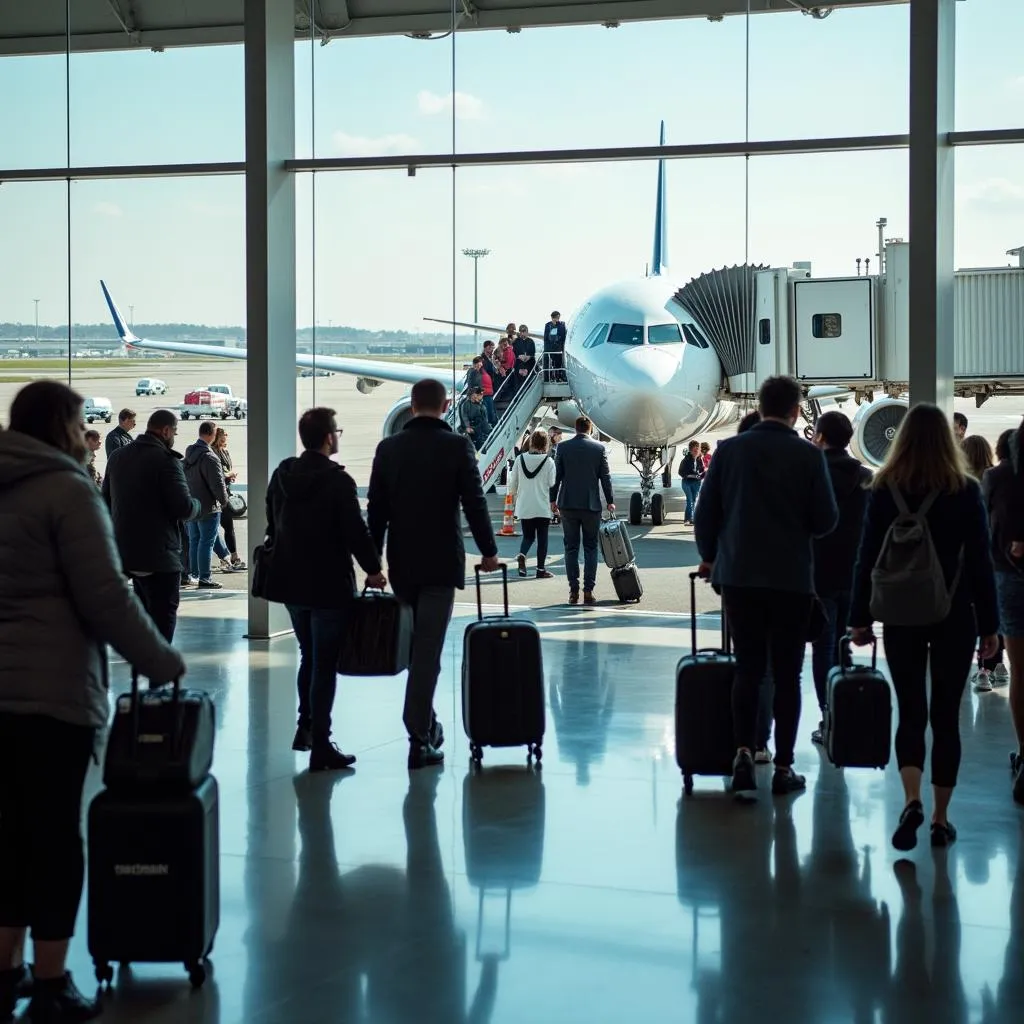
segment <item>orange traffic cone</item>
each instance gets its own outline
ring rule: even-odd
[[[512,494],[507,493],[505,497],[503,523],[502,527],[498,533],[502,536],[517,536],[514,520],[514,513],[515,501]]]

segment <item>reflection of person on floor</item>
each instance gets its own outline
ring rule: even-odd
[[[615,689],[606,651],[594,643],[576,640],[562,642],[562,674],[552,681],[550,687],[550,705],[562,758],[575,763],[577,784],[583,786],[590,783],[590,764],[602,761],[607,745],[608,730],[613,711]],[[604,668],[598,663],[603,660]]]
[[[1006,851],[1009,858],[1015,859],[1016,869],[1013,881],[1009,909],[1009,933],[1004,956],[1004,970],[994,995],[987,985],[982,994],[982,1024],[1019,1024],[1024,1012],[1024,826],[1018,824],[1018,837],[1016,846],[1010,845]]]

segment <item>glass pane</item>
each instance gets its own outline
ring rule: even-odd
[[[670,323],[672,324],[653,325],[648,328],[648,342],[653,345],[680,343],[682,340],[678,323]]]
[[[0,141],[0,168],[38,168],[67,166],[67,80],[65,55],[61,53],[29,56],[0,56]]]
[[[1020,255],[1007,252],[1024,245],[1024,145],[971,147],[956,150],[956,211],[955,258],[957,268],[1020,265]]]
[[[644,341],[644,330],[642,325],[622,324],[612,324],[607,343],[626,345],[642,345]]]
[[[1021,126],[1024,107],[1024,72],[1020,57],[1020,43],[1024,36],[1024,6],[1016,0],[986,0],[982,3],[957,3],[956,8],[956,129],[961,130],[979,130]]]

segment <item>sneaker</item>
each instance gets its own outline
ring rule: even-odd
[[[182,574],[180,578],[180,587],[188,587],[193,585],[192,578],[186,574]]]
[[[597,604],[596,598],[593,591],[585,591],[583,597],[583,601],[585,605],[593,606]]]
[[[798,774],[790,767],[777,767],[773,775],[772,782],[772,794],[777,795],[785,795],[802,791],[806,789],[806,780],[805,776]]]
[[[975,691],[979,693],[986,692],[991,692],[993,688],[990,671],[981,668],[978,673],[974,685]]]
[[[223,589],[223,585],[211,579],[206,579],[204,580],[200,579],[197,584],[199,590],[206,589],[212,590]]]
[[[299,724],[297,727],[292,746],[292,750],[298,752],[308,752],[312,750],[312,739],[310,727]]]
[[[753,760],[749,751],[741,750],[735,757],[733,765],[732,788],[733,792],[756,791],[757,787]]]
[[[766,747],[758,748],[754,755],[754,764],[770,764],[772,760],[772,753],[770,749]]]
[[[899,851],[906,852],[915,848],[917,844],[917,832],[924,820],[923,806],[919,800],[908,803],[901,814],[898,826],[892,837],[892,844]]]
[[[423,743],[417,740],[410,740],[408,760],[408,770],[414,770],[441,765],[444,761],[444,754],[430,743]]]
[[[221,559],[218,567],[220,572],[227,573],[231,573],[236,570],[230,561],[226,559]]]
[[[70,973],[66,972],[60,979],[34,979],[33,992],[26,1019],[35,1024],[65,1024],[65,1022],[80,1022],[94,1019],[102,1013],[104,1007],[98,1001],[86,999],[74,984]]]
[[[544,569],[536,569],[535,579],[549,579],[554,578],[554,574]]]
[[[197,577],[190,575],[184,578],[183,586],[191,587],[195,587],[198,585],[199,581]]]
[[[517,557],[518,569],[518,576],[522,578],[527,578],[527,560],[525,555],[520,553]]]
[[[247,563],[240,559],[233,558],[230,563],[233,571],[246,571],[248,568]]]
[[[309,767],[309,772],[347,770],[356,762],[356,756],[344,754],[335,744],[332,743],[323,748],[313,748],[310,756]]]
[[[930,840],[932,848],[943,848],[948,846],[955,842],[957,838],[957,830],[951,823],[947,822],[943,823],[933,822],[931,826]]]
[[[999,662],[991,674],[991,679],[994,687],[1003,687],[1008,685],[1009,681],[1009,673],[1005,665]]]

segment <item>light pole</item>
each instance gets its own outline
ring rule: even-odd
[[[33,301],[35,305],[35,342],[38,351],[39,337],[39,305],[40,299],[36,297]]]
[[[133,332],[134,330],[134,305],[130,304],[129,306],[130,314],[130,326]]]
[[[478,306],[478,270],[479,260],[489,255],[491,250],[484,248],[466,248],[461,251],[463,255],[472,259],[474,266],[474,311],[473,315],[474,323],[479,323]],[[478,330],[474,328],[475,348],[478,352],[480,347],[479,343]]]

